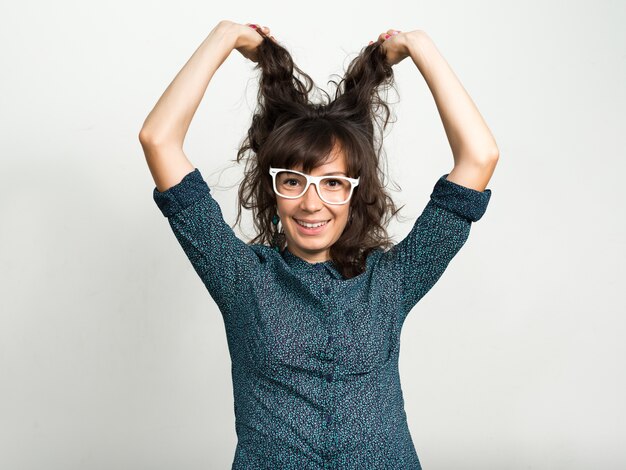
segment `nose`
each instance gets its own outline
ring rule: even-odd
[[[300,205],[304,210],[312,212],[320,210],[323,206],[323,202],[319,196],[316,185],[311,184],[305,193],[300,197],[301,201]]]

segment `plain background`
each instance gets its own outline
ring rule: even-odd
[[[329,83],[367,43],[389,28],[427,31],[479,108],[500,147],[500,162],[490,183],[492,198],[485,216],[472,226],[469,240],[437,284],[412,311],[403,327],[400,362],[405,406],[414,443],[425,470],[462,469],[626,469],[626,369],[624,277],[625,225],[623,187],[625,164],[626,5],[622,2],[501,1],[289,2],[85,2],[5,2],[0,9],[1,94],[0,173],[0,468],[15,470],[230,469],[236,444],[230,364],[222,317],[152,199],[153,182],[137,137],[143,121],[171,80],[220,19],[265,24],[320,87],[333,91]],[[400,189],[392,193],[407,221],[394,221],[388,230],[400,241],[426,204],[437,178],[451,170],[453,159],[437,109],[422,77],[410,58],[395,67],[398,97],[389,94],[397,120],[386,137],[388,173]],[[209,183],[229,225],[235,222],[237,185],[243,169],[231,163],[251,120],[258,80],[253,64],[234,50],[211,82],[188,133],[184,150]]]

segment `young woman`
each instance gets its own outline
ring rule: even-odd
[[[237,444],[232,469],[421,469],[407,424],[398,368],[401,328],[408,313],[435,284],[468,237],[471,224],[483,217],[492,192],[486,188],[499,158],[496,143],[476,107],[426,33],[389,30],[370,43],[350,65],[332,101],[314,104],[310,98],[313,80],[294,65],[290,55],[263,26],[221,21],[210,33],[162,95],[145,122],[139,136],[155,183],[153,196],[198,275],[220,309],[225,325],[231,359]],[[395,246],[387,236],[386,223],[398,211],[385,190],[381,162],[382,134],[390,113],[378,89],[392,84],[392,67],[409,56],[431,89],[453,151],[454,168],[436,181],[430,199],[408,235]],[[261,69],[258,109],[236,159],[246,158],[245,175],[238,192],[242,206],[253,211],[257,237],[245,244],[226,222],[201,173],[183,154],[183,139],[210,79],[234,48]],[[374,132],[382,112],[386,116],[379,136]]]

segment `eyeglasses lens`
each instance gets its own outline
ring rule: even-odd
[[[329,176],[321,179],[319,186],[320,195],[322,199],[332,203],[342,203],[347,201],[350,196],[351,184],[349,181]],[[276,174],[276,189],[279,195],[287,197],[299,197],[303,195],[306,184],[306,178],[300,174],[288,171],[281,171]]]

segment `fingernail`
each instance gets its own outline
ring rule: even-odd
[[[390,36],[391,35],[387,34],[385,35],[385,39],[389,38]]]
[[[397,35],[399,32],[400,31],[395,31],[391,34],[393,35]]]
[[[250,27],[255,29],[258,27],[254,24],[251,24]]]

